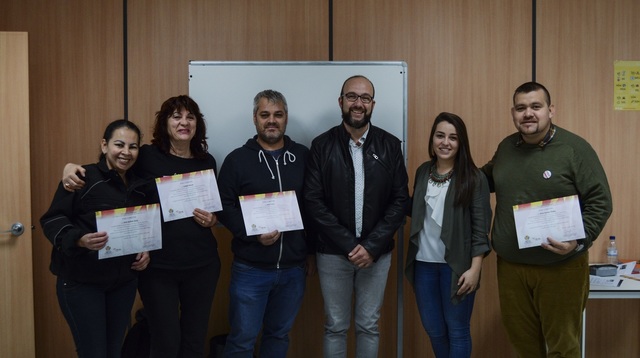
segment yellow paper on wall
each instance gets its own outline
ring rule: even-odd
[[[614,61],[614,110],[640,110],[640,61]]]

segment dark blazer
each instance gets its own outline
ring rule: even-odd
[[[454,206],[455,194],[455,171],[446,194],[441,236],[446,249],[445,254],[445,260],[453,272],[451,283],[451,299],[453,303],[457,303],[465,297],[456,295],[458,288],[457,282],[461,275],[471,267],[471,258],[480,255],[488,255],[491,249],[488,237],[492,215],[489,188],[486,178],[478,169],[475,173],[476,181],[471,205],[465,208]],[[417,170],[415,176],[410,237],[405,269],[405,274],[410,283],[414,285],[414,272],[415,260],[419,247],[419,234],[423,227],[426,213],[426,205],[424,199],[428,185],[429,173],[433,162],[425,162]]]

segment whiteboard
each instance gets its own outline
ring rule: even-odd
[[[207,123],[207,133],[209,150],[220,166],[227,154],[239,147],[256,134],[253,118],[253,98],[259,91],[271,89],[281,92],[288,101],[288,123],[285,133],[295,141],[309,147],[315,137],[342,122],[338,99],[343,82],[352,75],[364,75],[373,82],[375,89],[375,105],[370,123],[391,133],[401,140],[406,163],[407,83],[407,66],[405,62],[267,62],[189,61],[189,95],[198,103]]]

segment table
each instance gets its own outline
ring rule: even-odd
[[[589,299],[640,299],[640,281],[633,280],[621,277],[622,281],[621,285],[617,287],[590,285]],[[585,358],[586,342],[586,308],[583,313],[581,343],[581,356]]]

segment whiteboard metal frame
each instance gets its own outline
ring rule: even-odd
[[[219,166],[230,151],[244,144],[255,132],[252,122],[252,101],[255,94],[264,89],[272,89],[282,92],[287,100],[289,109],[289,122],[286,133],[295,141],[310,147],[310,140],[300,139],[300,132],[296,132],[300,115],[300,102],[297,98],[300,93],[289,93],[285,90],[280,89],[276,82],[272,84],[257,78],[243,79],[235,77],[236,81],[249,81],[242,93],[237,92],[234,86],[238,84],[227,82],[219,85],[230,87],[230,92],[222,93],[223,95],[231,93],[233,98],[242,98],[241,102],[233,104],[223,100],[223,105],[229,105],[235,107],[231,109],[218,105],[216,110],[210,110],[211,98],[199,93],[194,93],[195,76],[201,76],[204,67],[211,66],[225,68],[250,66],[257,67],[276,67],[289,66],[293,69],[299,67],[354,68],[351,73],[340,78],[339,84],[331,88],[327,89],[328,93],[324,93],[322,88],[315,92],[309,92],[308,102],[312,102],[319,96],[329,96],[333,100],[322,107],[329,112],[321,118],[326,123],[321,127],[326,130],[340,123],[341,119],[337,101],[342,83],[351,75],[361,74],[369,78],[374,83],[376,104],[372,116],[372,124],[388,131],[401,140],[405,163],[407,166],[407,112],[408,108],[407,87],[407,63],[402,61],[201,61],[191,60],[189,64],[189,94],[198,103],[207,123],[208,145]],[[401,104],[401,123],[392,123],[402,128],[390,128],[386,124],[395,119],[384,118],[384,108],[393,107],[393,113],[397,112],[396,104],[385,103],[385,96],[398,94],[388,94],[396,88],[389,89],[385,87],[385,83],[377,83],[375,78],[370,77],[370,72],[378,68],[395,68],[401,69]],[[231,119],[233,126],[228,128],[229,121],[225,123],[225,129],[222,134],[217,127],[220,121],[227,121],[219,118],[219,109],[225,110],[244,111],[245,117]],[[222,150],[216,146],[216,141],[228,139],[227,134],[232,138],[239,138],[229,145],[225,144]],[[309,134],[311,139],[325,131],[321,130],[316,133],[301,132],[303,136]],[[298,81],[304,83],[304,78]],[[267,78],[271,74],[264,74]]]
[[[219,167],[226,156],[234,149],[244,144],[247,139],[255,135],[255,128],[252,122],[253,98],[260,90],[273,89],[282,93],[287,100],[289,109],[289,120],[286,133],[295,141],[309,147],[312,139],[329,129],[342,122],[338,101],[339,92],[344,80],[353,75],[364,75],[374,83],[376,104],[372,116],[371,123],[395,135],[401,142],[405,168],[407,164],[407,124],[408,102],[407,63],[402,61],[255,61],[193,61],[189,61],[189,94],[198,103],[207,123],[207,133],[209,150],[215,157]],[[298,91],[288,91],[277,85],[277,80],[272,86],[268,81],[260,82],[260,78],[250,78],[251,82],[243,87],[243,93],[235,92],[231,85],[237,85],[234,81],[245,81],[241,78],[232,78],[220,85],[229,86],[229,90],[212,93],[192,93],[194,75],[207,66],[217,66],[221,68],[252,66],[257,67],[288,66],[296,70],[298,66],[335,68],[339,67],[355,69],[350,73],[342,75],[330,88],[314,88],[308,92],[307,101],[314,101],[319,95],[328,95],[334,99],[322,105],[324,110],[330,110],[329,114],[323,114],[319,121],[328,120],[316,133],[307,133],[294,130],[302,119]],[[397,336],[396,357],[403,358],[403,301],[404,259],[403,255],[404,245],[404,222],[397,232],[396,248],[397,262],[397,284],[396,288],[397,306]],[[374,67],[380,68],[400,68],[401,84],[401,121],[400,128],[396,127],[397,123],[393,123],[393,130],[387,125],[392,118],[384,118],[390,113],[395,113],[395,105],[385,99],[394,98],[397,88],[387,88],[384,80],[372,75],[370,69]],[[231,94],[232,98],[241,97],[243,102],[234,104],[224,100],[210,109],[210,96],[222,96]],[[235,107],[244,114],[230,116],[219,123],[216,117],[221,115],[220,106]],[[215,144],[220,138],[232,140],[224,147],[222,156]],[[394,109],[387,112],[385,109],[390,107]],[[223,128],[221,135],[216,132]],[[308,134],[305,141],[300,139]],[[299,80],[314,81],[303,78]]]

